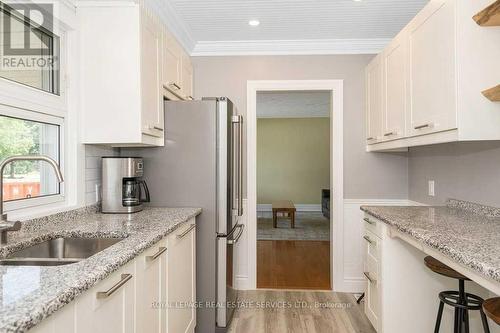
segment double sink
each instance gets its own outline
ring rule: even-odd
[[[37,244],[12,253],[5,258],[0,260],[0,266],[56,266],[72,264],[88,258],[119,242],[125,238],[100,238],[60,237]]]

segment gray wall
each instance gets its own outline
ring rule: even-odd
[[[406,199],[408,195],[408,160],[406,154],[374,154],[365,152],[365,106],[364,69],[373,56],[369,55],[339,55],[337,56],[246,56],[224,57],[194,57],[193,62],[195,75],[194,82],[194,89],[197,98],[205,96],[227,96],[233,101],[242,114],[246,115],[246,94],[247,80],[291,80],[320,79],[344,79],[344,197],[348,199]]]
[[[500,207],[500,142],[461,142],[422,147],[411,148],[409,155],[409,199],[428,204],[442,205],[447,198],[455,198]],[[428,180],[435,180],[435,197],[428,196]]]

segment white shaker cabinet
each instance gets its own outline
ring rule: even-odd
[[[422,10],[408,26],[410,83],[411,102],[409,132],[410,136],[453,129],[457,127],[456,82],[455,1],[442,0],[432,2]]]
[[[135,298],[134,263],[130,263],[99,283],[79,297],[76,304],[76,332],[109,333],[134,333],[134,326],[135,318],[134,314]]]
[[[494,103],[483,96],[481,92],[487,88],[497,85],[500,74],[498,63],[500,56],[500,32],[494,28],[487,29],[476,24],[472,17],[491,3],[491,0],[431,0],[366,68],[367,115],[368,137],[375,137],[367,142],[367,151],[377,151],[406,150],[410,147],[460,141],[500,140],[500,103]],[[382,67],[383,79],[378,79],[379,67]],[[379,117],[382,117],[382,130],[378,130]]]
[[[383,110],[382,141],[392,140],[400,138],[405,136],[406,128],[406,113],[408,100],[407,97],[407,67],[406,62],[408,45],[405,33],[400,33],[389,45],[382,54],[383,78],[383,102]]]
[[[366,80],[367,117],[367,122],[366,124],[367,128],[366,141],[369,145],[378,142],[382,137],[383,105],[383,75],[382,56],[379,55],[368,65],[365,72]]]
[[[141,9],[141,21],[140,25],[141,35],[141,46],[140,50],[141,58],[141,80],[142,108],[141,106],[142,133],[152,136],[163,138],[164,124],[164,115],[162,77],[162,59],[163,33],[161,24],[147,9]]]
[[[168,269],[167,264],[168,248],[166,240],[164,240],[147,250],[135,261],[136,265],[136,322],[136,332],[166,333],[167,311],[165,305],[167,293],[167,275]]]
[[[193,98],[193,70],[191,60],[189,56],[184,52],[183,51],[182,58],[182,71],[181,75],[182,79],[182,95],[184,99],[188,100],[192,100]]]
[[[81,92],[83,144],[103,144],[117,147],[164,146],[164,99],[175,100],[183,100],[192,95],[192,69],[189,57],[175,38],[165,27],[158,16],[141,2],[123,0],[114,2],[80,1],[77,5],[77,12],[80,22]]]
[[[182,57],[182,48],[173,36],[166,30],[163,37],[164,43],[163,72],[163,87],[167,93],[171,93],[177,96],[178,99],[181,94],[182,84],[181,82],[182,64],[181,65]]]
[[[168,311],[167,317],[168,325],[168,332],[174,333],[187,333],[194,332],[196,324],[196,309],[195,305],[196,297],[196,253],[195,249],[196,239],[195,221],[191,221],[168,236],[168,246],[169,250],[168,259],[168,293],[167,297]]]

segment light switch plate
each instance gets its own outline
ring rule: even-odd
[[[428,183],[428,195],[431,196],[435,196],[435,181],[433,180],[429,180]]]

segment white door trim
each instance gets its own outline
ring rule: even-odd
[[[330,164],[330,188],[332,189],[331,204],[330,267],[331,284],[336,291],[336,281],[341,282],[343,278],[343,262],[334,258],[343,258],[343,144],[343,80],[268,80],[264,81],[247,81],[247,179],[248,217],[247,221],[248,239],[248,253],[249,287],[256,290],[257,282],[257,193],[256,187],[257,175],[257,168],[256,161],[257,157],[256,144],[257,134],[256,101],[257,91],[277,91],[304,90],[308,91],[315,90],[331,91],[330,134],[331,159]]]

